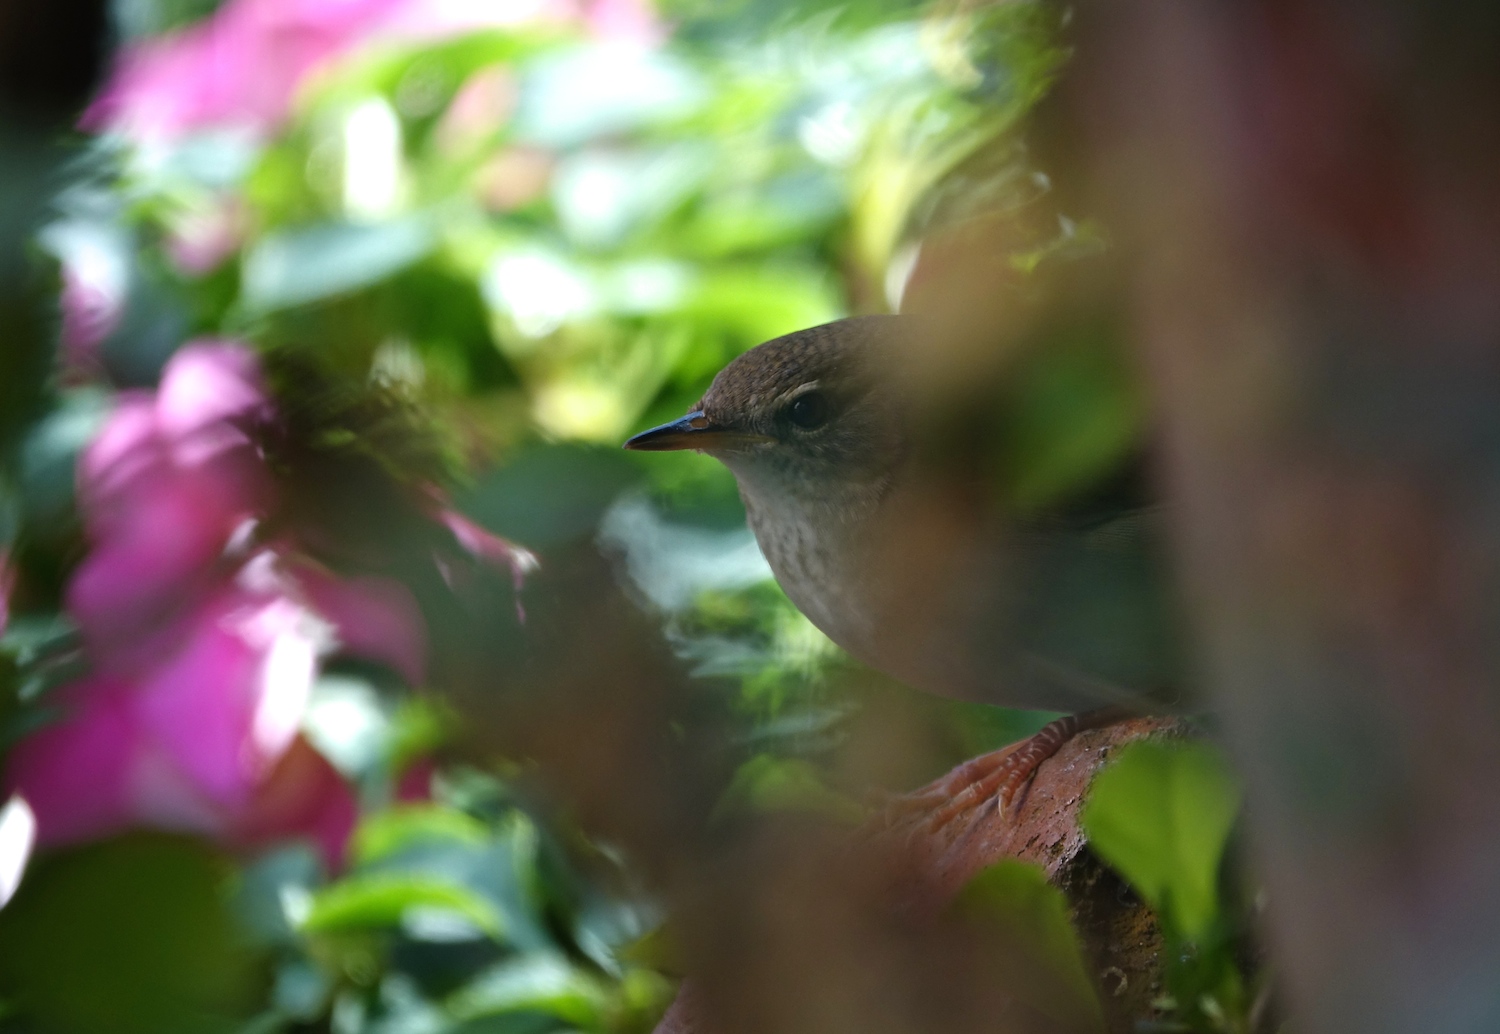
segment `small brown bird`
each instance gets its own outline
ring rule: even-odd
[[[1080,729],[1171,706],[1178,683],[1173,614],[1157,543],[1158,521],[1143,497],[1137,464],[1123,463],[1105,487],[1046,512],[1016,516],[998,503],[980,435],[956,420],[935,420],[896,360],[920,343],[923,326],[909,317],[871,316],[844,319],[772,340],[741,355],[720,372],[699,404],[683,418],[631,437],[625,448],[640,450],[697,449],[718,458],[734,473],[758,543],[787,596],[814,624],[856,659],[925,692],[1007,706],[1072,712],[1021,745],[970,761],[940,789],[953,799],[940,822],[980,799],[997,794],[1001,808],[1043,761]]]

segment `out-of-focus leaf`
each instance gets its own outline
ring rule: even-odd
[[[516,333],[499,335],[501,348],[516,359],[536,351],[538,340],[553,333],[569,321],[590,315],[598,308],[598,302],[592,277],[576,263],[553,249],[535,245],[504,246],[495,253],[479,282],[484,298],[491,309],[508,317]]]
[[[623,498],[610,507],[599,526],[600,542],[625,556],[626,574],[637,590],[659,609],[681,612],[707,591],[740,589],[771,579],[770,569],[755,543],[753,535],[744,527],[722,530],[669,521],[648,500],[635,496]]]
[[[440,41],[370,48],[319,79],[304,97],[305,107],[312,111],[351,103],[375,93],[392,98],[404,114],[421,117],[440,109],[469,75],[488,66],[508,64],[555,45],[557,33],[534,27],[468,33]]]
[[[685,143],[667,147],[635,151],[587,150],[563,160],[552,180],[552,198],[561,226],[573,240],[584,247],[603,248],[620,244],[626,237],[671,211],[711,171],[713,155],[703,147]]]
[[[576,901],[571,933],[578,949],[606,973],[617,979],[624,973],[621,952],[624,946],[637,940],[649,930],[662,924],[663,914],[661,908],[648,900],[617,896],[579,879],[568,896]]]
[[[226,860],[201,843],[184,838],[155,835],[134,835],[52,856],[32,868],[17,895],[0,914],[0,993],[42,1030],[88,1034],[109,1031],[163,1034],[200,1030],[213,1013],[228,1021],[248,984],[250,960],[239,945],[222,891],[229,872]]]
[[[76,624],[65,613],[47,616],[23,616],[11,620],[0,637],[0,652],[10,653],[19,665],[29,665],[43,658],[58,655],[75,649],[78,643],[78,630]]]
[[[1039,510],[1079,490],[1139,446],[1145,427],[1145,401],[1107,328],[1089,328],[1084,341],[1056,341],[1056,347],[1041,348],[1015,371],[1013,392],[1007,408],[1006,432],[1007,488],[1011,502],[1022,511]]]
[[[705,275],[683,305],[683,315],[701,324],[733,335],[734,352],[777,336],[838,318],[843,312],[833,283],[825,270],[814,266],[777,265],[720,267]],[[733,355],[705,353],[701,375],[711,375]]]
[[[1081,817],[1093,851],[1115,868],[1184,939],[1195,942],[1208,934],[1219,910],[1217,890],[1220,861],[1240,803],[1240,789],[1228,764],[1219,751],[1203,743],[1143,742],[1129,744],[1114,763],[1095,778]]]
[[[362,822],[355,832],[351,846],[351,853],[356,865],[365,865],[378,861],[415,844],[440,842],[481,848],[489,840],[490,832],[481,822],[461,812],[435,804],[413,804],[375,814]]]
[[[980,871],[965,887],[954,907],[998,925],[1007,939],[1003,985],[1020,996],[1021,1000],[1058,1020],[1065,1031],[1104,1031],[1103,1015],[1090,981],[1079,939],[1069,919],[1067,900],[1061,891],[1050,885],[1040,867],[1009,858]]]
[[[544,906],[537,867],[538,833],[530,820],[518,812],[510,812],[492,828],[485,829],[482,842],[475,842],[481,827],[463,822],[463,816],[444,813],[440,805],[429,809],[401,809],[391,818],[377,817],[367,822],[357,836],[356,851],[369,850],[370,857],[358,874],[343,881],[380,877],[411,878],[421,883],[455,888],[483,903],[487,913],[496,916],[505,942],[521,950],[535,950],[553,943],[542,918]],[[422,928],[430,932],[439,929],[430,911],[419,917]],[[482,922],[475,925],[490,932]]]
[[[231,900],[232,908],[242,928],[254,944],[285,945],[295,943],[297,934],[288,918],[288,905],[294,909],[307,900],[322,877],[322,865],[315,851],[307,844],[294,844],[268,853],[241,869]]]
[[[118,324],[101,345],[100,354],[112,380],[123,387],[141,387],[155,385],[167,361],[189,335],[192,326],[185,293],[149,267],[137,264],[130,277],[122,315]]]
[[[671,924],[663,923],[620,949],[617,956],[623,961],[642,966],[663,973],[681,976],[687,972],[684,954],[672,932]]]
[[[583,45],[534,60],[525,70],[514,130],[520,138],[549,146],[571,146],[592,137],[621,133],[687,115],[704,100],[705,87],[693,69],[676,57],[662,50],[649,50],[627,44],[602,42]]]
[[[437,236],[432,220],[422,214],[374,224],[330,223],[273,232],[260,239],[244,257],[242,289],[243,302],[253,311],[265,312],[315,301],[370,286],[425,257],[436,246]]]
[[[742,764],[714,809],[712,817],[716,820],[738,811],[793,811],[810,812],[852,825],[863,821],[867,816],[866,809],[826,785],[818,769],[807,760],[789,759],[762,754]]]
[[[253,133],[245,130],[219,129],[201,131],[185,137],[163,152],[152,170],[152,174],[168,181],[179,180],[208,188],[224,189],[238,185],[251,170],[258,155],[258,144]]]
[[[23,524],[41,535],[53,534],[68,525],[74,502],[75,466],[78,454],[100,429],[111,407],[111,399],[105,392],[94,388],[83,388],[64,394],[60,404],[27,435],[22,447],[19,483]]]
[[[409,913],[419,909],[430,915],[436,911],[450,912],[497,941],[505,935],[504,923],[498,909],[481,895],[462,886],[418,873],[385,871],[352,876],[315,893],[300,928],[310,934],[393,927],[402,923]]]
[[[332,986],[328,976],[316,967],[305,962],[297,961],[281,966],[277,971],[271,991],[271,1000],[275,1007],[288,1016],[305,1021],[315,1020],[326,1005]]]
[[[495,533],[539,549],[593,534],[603,513],[620,493],[641,480],[641,471],[620,449],[569,444],[539,444],[519,451],[506,465],[485,476],[457,501],[461,509]]]
[[[844,200],[837,180],[828,170],[812,168],[779,175],[765,183],[721,191],[705,199],[692,218],[677,231],[677,243],[690,254],[707,259],[718,259],[786,246],[794,246],[831,228],[844,213]]]
[[[583,1029],[598,1029],[610,997],[597,978],[585,973],[561,955],[537,952],[497,964],[447,1001],[447,1011],[458,1020],[468,1020],[509,1013],[544,1013]]]

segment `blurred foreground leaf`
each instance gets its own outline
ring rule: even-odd
[[[29,872],[16,898],[0,914],[0,986],[7,1001],[16,1005],[43,1030],[84,1034],[127,1032],[156,1034],[212,1028],[211,1016],[227,1021],[247,987],[249,957],[238,942],[225,895],[228,862],[201,842],[170,836],[137,834],[48,857]]]
[[[806,760],[761,754],[741,765],[714,810],[715,820],[738,811],[797,811],[813,813],[852,825],[860,822],[867,816],[864,808],[826,785],[817,767]]]
[[[1008,950],[1004,985],[1026,1002],[1060,1022],[1065,1030],[1104,1030],[1103,1016],[1086,969],[1083,952],[1068,916],[1067,900],[1061,891],[1050,885],[1040,867],[1011,858],[982,870],[967,885],[955,904],[960,911],[999,926]]]
[[[424,217],[414,216],[378,224],[328,223],[270,234],[260,240],[245,256],[242,291],[245,304],[254,311],[268,311],[315,301],[372,285],[423,258],[437,244],[432,222]]]

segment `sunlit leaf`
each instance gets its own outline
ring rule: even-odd
[[[1206,744],[1144,741],[1127,745],[1117,760],[1095,778],[1081,817],[1093,850],[1119,873],[1188,941],[1205,937],[1219,912],[1218,875],[1223,852],[1240,804],[1240,788],[1221,752]]]
[[[552,1016],[582,1028],[593,1029],[599,1024],[609,997],[597,978],[585,973],[560,955],[539,952],[495,965],[447,1001],[447,1011],[457,1019],[466,1020],[509,1013],[538,1012]]]
[[[314,894],[308,910],[300,925],[305,932],[316,933],[395,927],[413,910],[447,910],[462,918],[487,935],[500,940],[504,934],[504,925],[499,911],[481,895],[453,883],[409,872],[379,872],[349,877]]]
[[[459,811],[434,804],[413,804],[378,813],[364,820],[356,830],[351,843],[351,854],[356,864],[364,865],[377,861],[416,844],[437,842],[482,847],[489,840],[490,832],[481,822]]]
[[[520,106],[516,118],[516,132],[522,138],[553,146],[576,144],[590,137],[623,132],[687,115],[702,101],[705,88],[693,69],[674,55],[662,50],[649,50],[622,43],[600,42],[581,46],[534,60],[524,73]]]
[[[703,147],[688,142],[672,146],[624,152],[618,149],[583,151],[561,162],[552,181],[552,199],[562,228],[577,244],[590,248],[612,247],[672,210],[710,173],[714,156]]]

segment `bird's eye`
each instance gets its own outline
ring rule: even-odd
[[[795,426],[805,430],[815,429],[823,425],[828,419],[829,407],[826,396],[817,391],[810,391],[799,396],[788,404],[785,410],[786,417]]]

